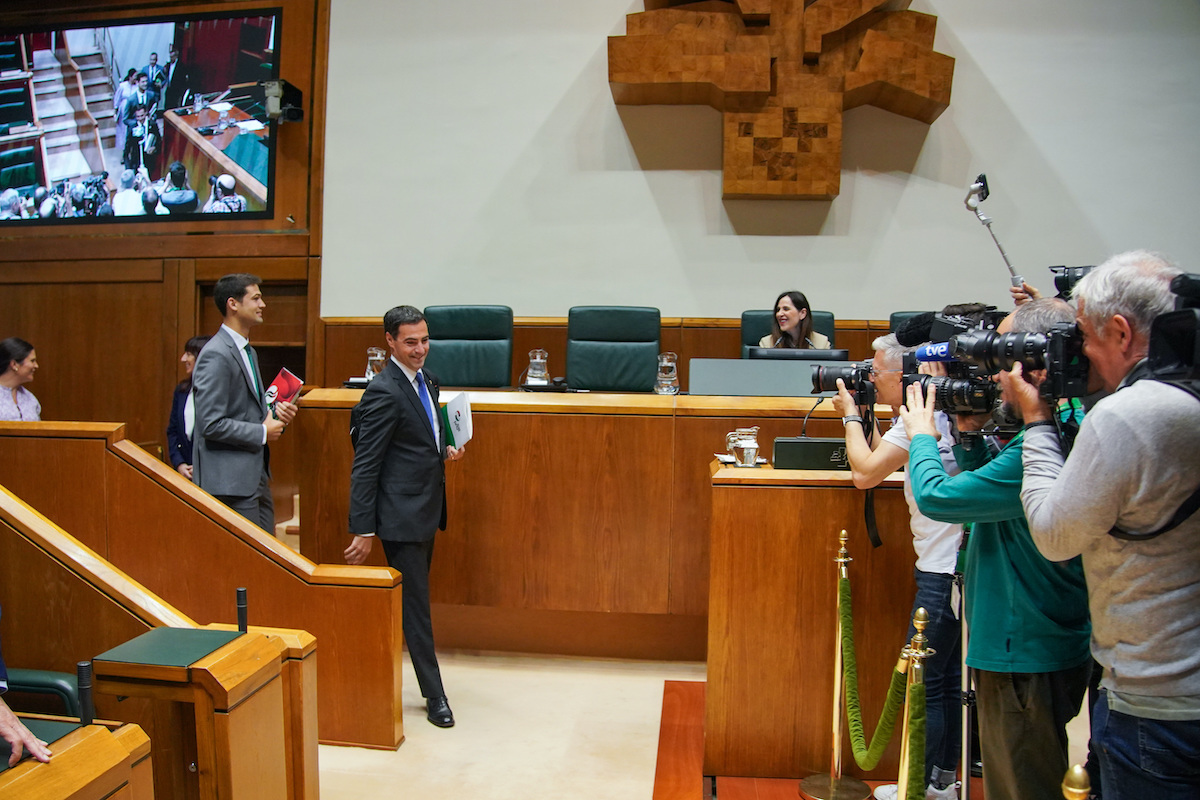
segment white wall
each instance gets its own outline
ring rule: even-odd
[[[994,195],[983,205],[1011,259],[1037,286],[1052,289],[1048,265],[1097,263],[1111,253],[1142,246],[1165,251],[1200,272],[1200,226],[1195,199],[1200,177],[1200,4],[1175,0],[1010,0],[1001,4],[914,0],[911,9],[939,16],[936,50],[957,58],[951,106],[931,127],[869,107],[846,114],[841,195],[833,201],[722,201],[719,114],[702,106],[617,107],[607,85],[606,36],[625,33],[624,14],[645,8],[640,1],[452,0],[428,4],[338,0],[332,6],[324,212],[322,315],[376,316],[395,304],[505,303],[519,315],[563,316],[574,303],[654,304],[667,316],[737,316],[745,308],[767,307],[784,288],[805,290],[813,304],[844,318],[885,318],[890,311],[974,300],[1007,304],[1008,272],[986,231],[962,203],[974,175],[986,171]]]

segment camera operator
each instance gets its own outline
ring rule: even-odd
[[[936,653],[925,662],[926,708],[925,780],[928,799],[957,798],[955,779],[961,747],[961,627],[950,598],[962,532],[962,525],[936,521],[922,514],[915,503],[908,472],[904,477],[904,493],[910,509],[913,546],[917,556],[915,575],[917,590],[912,611],[924,606],[930,618],[925,634]],[[876,427],[868,444],[859,407],[840,377],[836,382],[838,393],[833,402],[844,423],[847,454],[856,488],[871,489],[908,462],[909,441],[902,422],[896,415],[896,409],[904,402],[901,381],[903,357],[907,350],[892,333],[875,339],[870,379],[875,388],[876,402],[893,406],[893,425],[881,438]],[[951,475],[958,472],[952,448],[952,424],[946,414],[937,411],[935,418],[941,437],[937,443],[944,466]],[[917,633],[910,624],[909,640]],[[877,788],[876,797],[883,796]]]
[[[909,464],[914,495],[920,512],[935,520],[972,524],[965,551],[965,605],[969,634],[967,660],[975,679],[985,793],[989,800],[1059,800],[1061,779],[1067,767],[1067,724],[1079,711],[1090,673],[1087,591],[1079,558],[1056,564],[1043,557],[1034,546],[1020,501],[1023,433],[1018,432],[995,454],[982,440],[953,448],[963,473],[949,476],[941,460],[932,398],[926,398],[919,383],[906,388],[907,406],[899,410],[911,442]],[[1073,320],[1071,307],[1059,300],[1038,300],[1022,305],[997,327],[1001,334],[1010,330],[1046,332],[1056,323]],[[980,429],[984,420],[978,415],[958,419],[959,430]],[[1015,398],[1007,391],[1001,396],[1010,415]]]
[[[236,179],[231,175],[226,173],[219,176],[209,176],[210,196],[202,209],[202,213],[238,213],[246,211],[248,207],[245,198],[241,195],[236,193]]]
[[[1200,516],[1194,513],[1176,527],[1151,538],[1129,539],[1127,532],[1154,532],[1167,525],[1200,481],[1200,403],[1186,391],[1147,377],[1146,357],[1153,318],[1174,307],[1169,281],[1180,271],[1160,255],[1139,251],[1116,255],[1084,277],[1073,290],[1084,353],[1090,361],[1089,388],[1110,392],[1089,411],[1066,461],[1039,393],[1021,379],[1020,364],[1001,377],[1009,392],[1017,396],[1029,427],[1022,498],[1036,544],[1048,558],[1063,559],[1081,554],[1088,582],[1093,620],[1092,653],[1105,671],[1091,721],[1092,748],[1098,755],[1104,800],[1196,798],[1200,793]]]

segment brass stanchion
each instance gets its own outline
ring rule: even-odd
[[[1061,786],[1064,800],[1087,800],[1090,794],[1091,789],[1089,776],[1083,766],[1076,764],[1067,770]]]
[[[800,782],[800,795],[816,800],[867,800],[871,794],[871,788],[859,779],[842,776],[841,754],[842,750],[842,711],[843,693],[842,632],[841,615],[835,602],[835,656],[832,728],[833,739],[831,765],[829,774],[811,775]],[[847,566],[853,559],[849,557],[847,548],[848,534],[843,529],[839,535],[840,547],[838,555],[834,560],[838,565],[839,580],[848,578]]]
[[[908,683],[910,690],[913,684],[924,684],[924,659],[937,652],[928,646],[924,630],[928,626],[929,617],[925,608],[919,607],[913,616],[913,623],[916,633],[910,643],[902,652],[909,662]],[[910,769],[909,730],[908,716],[906,714],[902,732],[900,761],[897,785],[897,800],[907,800],[909,790],[908,781]],[[924,798],[925,786],[916,787],[919,797]],[[917,755],[923,765],[925,756],[922,752]],[[910,703],[906,697],[906,707]]]

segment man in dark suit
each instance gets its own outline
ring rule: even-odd
[[[446,526],[444,459],[459,460],[464,451],[447,445],[438,412],[438,382],[421,370],[429,350],[429,334],[423,313],[411,306],[397,306],[384,315],[385,339],[393,356],[365,389],[359,408],[358,431],[351,477],[349,530],[355,537],[344,553],[348,564],[364,564],[378,536],[390,565],[402,574],[403,631],[431,723],[440,727],[453,727],[454,719],[445,694],[435,653],[430,612],[428,577],[436,531]]]
[[[172,44],[169,51],[169,60],[165,70],[163,89],[164,101],[165,105],[163,110],[179,108],[189,102],[190,77],[185,66],[179,60],[179,50]]]
[[[120,121],[128,128],[132,128],[135,123],[135,110],[140,106],[148,110],[157,109],[159,96],[157,90],[150,86],[148,77],[144,72],[140,72],[136,77],[135,89],[128,95],[120,114]]]
[[[194,477],[196,484],[269,533],[274,533],[274,514],[270,488],[269,443],[277,440],[295,415],[298,406],[280,400],[272,413],[264,399],[264,385],[256,353],[247,340],[251,329],[262,323],[265,306],[257,275],[233,274],[219,278],[214,288],[214,302],[223,314],[223,325],[199,354],[192,376],[196,422],[194,433]]]
[[[160,94],[166,78],[166,74],[163,67],[158,64],[158,56],[156,52],[152,52],[149,57],[149,63],[140,70],[147,75],[149,86]]]

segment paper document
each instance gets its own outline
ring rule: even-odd
[[[455,396],[449,399],[443,408],[443,421],[446,433],[447,443],[457,448],[462,446],[472,438],[472,424],[471,409],[467,392],[460,392]]]

